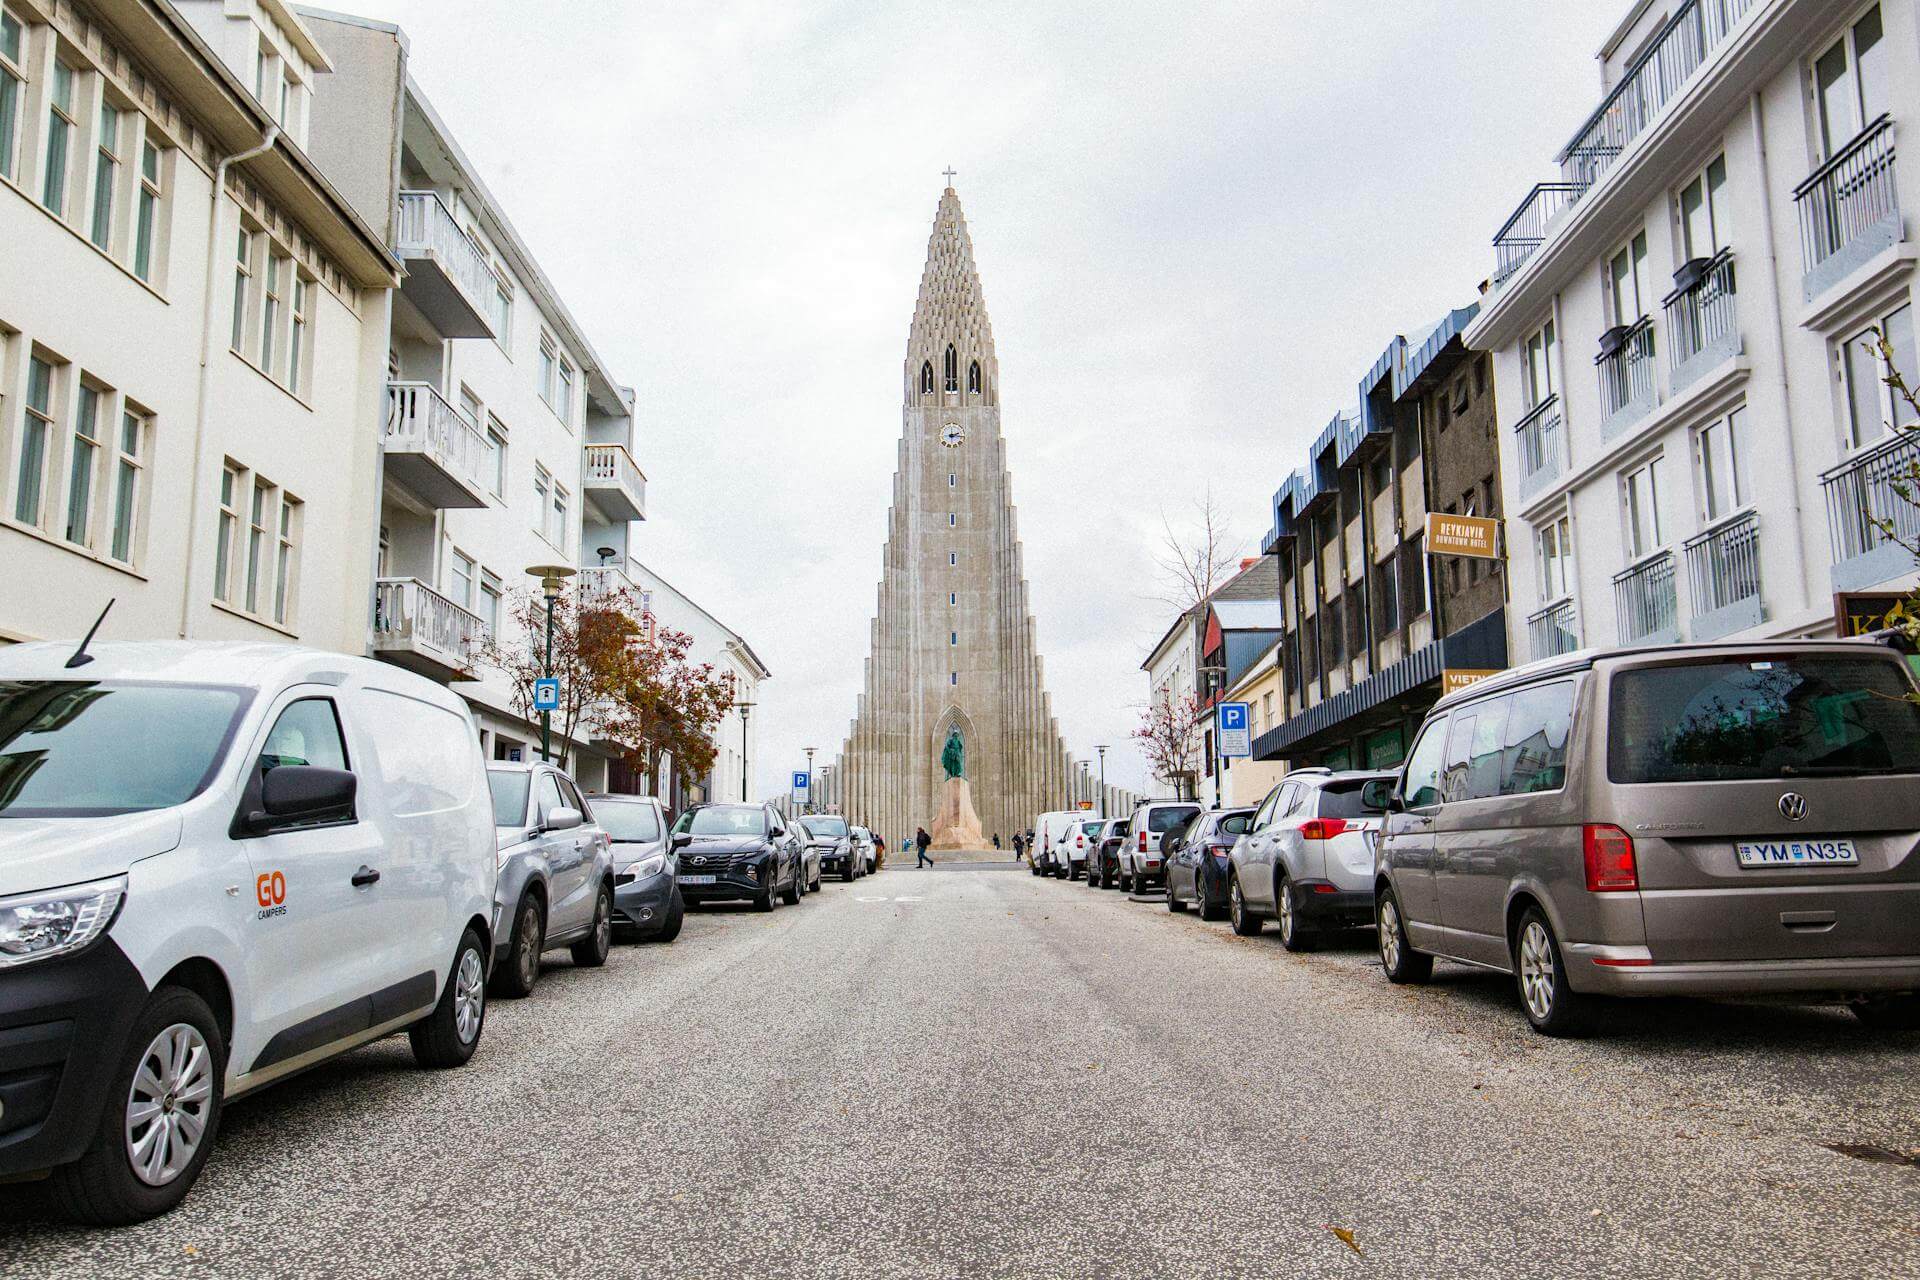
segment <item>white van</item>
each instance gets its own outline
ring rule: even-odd
[[[422,1066],[459,1066],[480,1040],[496,864],[491,802],[474,724],[461,699],[426,679],[372,660],[272,644],[100,643],[88,656],[63,643],[0,648],[0,1181],[49,1174],[55,1201],[81,1221],[124,1224],[168,1211],[186,1195],[211,1150],[224,1102],[403,1028]]]
[[[1081,812],[1057,811],[1039,815],[1034,822],[1033,874],[1053,875],[1067,879],[1076,878],[1076,866],[1084,870],[1086,850],[1073,848],[1073,835],[1077,830],[1077,824],[1087,816]]]

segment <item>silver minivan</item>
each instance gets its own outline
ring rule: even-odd
[[[1920,707],[1910,666],[1894,648],[1867,641],[1776,641],[1573,653],[1528,665],[1442,699],[1428,715],[1400,776],[1375,797],[1389,806],[1375,887],[1380,956],[1392,982],[1425,981],[1437,955],[1514,974],[1527,1019],[1544,1034],[1573,1034],[1594,1021],[1597,996],[1785,994],[1844,1002],[1870,1026],[1909,1028],[1920,1019]]]

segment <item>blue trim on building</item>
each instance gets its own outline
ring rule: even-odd
[[[1477,315],[1480,303],[1476,302],[1452,311],[1433,331],[1417,350],[1407,358],[1394,380],[1393,395],[1396,400],[1418,381],[1420,377],[1451,341],[1462,333],[1467,326]]]

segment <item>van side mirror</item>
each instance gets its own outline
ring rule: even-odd
[[[247,814],[247,832],[257,836],[297,827],[353,821],[358,778],[349,771],[306,765],[282,765],[266,770],[260,784],[260,809]]]
[[[670,843],[672,848],[677,851],[689,847],[692,841],[692,835],[685,833],[672,835]]]
[[[1360,802],[1363,807],[1370,812],[1381,813],[1392,811],[1394,798],[1397,790],[1396,780],[1376,778],[1365,783],[1361,789]]]
[[[565,806],[560,806],[549,810],[542,829],[547,832],[565,831],[577,828],[583,824],[584,818],[580,810]]]

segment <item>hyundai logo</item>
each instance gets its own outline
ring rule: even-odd
[[[1786,792],[1779,798],[1778,807],[1784,817],[1791,821],[1799,821],[1805,818],[1807,811],[1807,802],[1803,796],[1794,792]]]
[[[704,866],[707,860],[704,856],[699,856],[692,859],[693,866]]]

